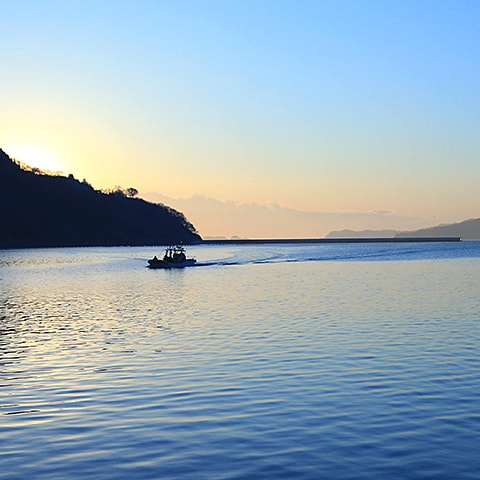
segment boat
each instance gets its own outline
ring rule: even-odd
[[[187,258],[185,250],[183,246],[178,245],[171,247],[167,247],[164,254],[163,259],[160,259],[155,256],[152,259],[148,260],[148,268],[153,269],[183,268],[186,267],[193,266],[197,263],[195,258]]]

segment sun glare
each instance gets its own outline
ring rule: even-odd
[[[24,144],[5,147],[5,152],[11,157],[31,167],[34,167],[54,173],[59,172],[64,172],[65,167],[59,159],[53,153],[46,149],[36,145]]]

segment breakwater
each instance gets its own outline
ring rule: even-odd
[[[349,243],[401,243],[410,242],[414,243],[425,242],[459,242],[463,241],[462,237],[394,237],[392,238],[310,238],[256,239],[220,239],[204,240],[202,244],[222,245],[263,244],[297,244],[304,243],[308,244]]]

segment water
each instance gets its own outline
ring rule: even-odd
[[[183,270],[147,270],[145,260],[162,251],[149,248],[107,248],[0,251],[0,479],[262,479],[281,478],[310,479],[456,479],[477,478],[480,470],[480,303],[477,296],[480,277],[480,242],[432,244],[387,244],[204,246],[192,247],[188,253],[197,256],[199,266]]]

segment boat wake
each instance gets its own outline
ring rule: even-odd
[[[192,267],[219,267],[308,262],[370,262],[422,260],[479,257],[479,242],[469,241],[471,242],[401,243],[376,243],[322,244],[268,245],[242,245],[226,247],[218,246],[198,249],[195,253],[198,260]]]

